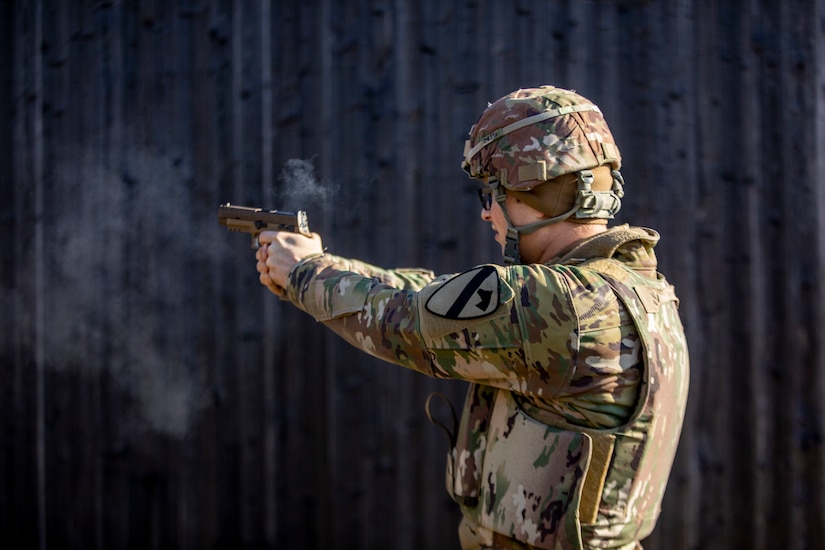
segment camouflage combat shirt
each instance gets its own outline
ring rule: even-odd
[[[325,254],[304,259],[291,271],[287,298],[358,348],[377,357],[434,377],[466,380],[472,382],[447,468],[447,487],[467,518],[513,540],[513,548],[633,548],[655,525],[682,424],[688,384],[687,349],[673,289],[657,271],[653,249],[659,238],[655,231],[622,225],[580,242],[573,250],[545,265],[481,265],[460,274],[435,277],[432,272],[415,269],[383,269],[358,261]]]

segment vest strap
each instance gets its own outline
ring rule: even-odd
[[[425,402],[425,412],[428,419],[431,423],[440,428],[447,434],[451,448],[455,446],[458,423],[457,415],[454,407],[451,401],[441,392],[432,392],[427,398]],[[433,398],[438,398],[445,402],[449,407],[452,418],[452,430],[443,423],[433,417],[431,410],[431,406]]]

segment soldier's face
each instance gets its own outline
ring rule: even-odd
[[[538,221],[544,218],[544,215],[523,202],[508,195],[505,202],[511,223],[515,227],[521,227]],[[502,253],[505,249],[508,224],[500,203],[493,199],[490,209],[481,209],[481,218],[490,223],[495,235],[495,240],[502,247]],[[520,249],[523,260],[530,256],[531,235],[525,235],[520,238]]]
[[[481,208],[481,218],[485,221],[490,223],[492,228],[495,233],[495,240],[502,248],[503,252],[506,240],[507,223],[501,207],[497,201],[493,200],[492,201],[489,209]]]

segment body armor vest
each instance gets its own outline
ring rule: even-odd
[[[580,265],[598,273],[608,282],[633,319],[643,347],[643,377],[635,410],[628,422],[617,429],[599,430],[578,427],[506,390],[475,384],[471,385],[447,467],[447,488],[452,498],[462,505],[463,514],[480,525],[541,549],[630,548],[650,534],[655,525],[676,450],[686,403],[688,382],[688,353],[673,287],[662,278],[650,279],[611,259],[593,259]]]

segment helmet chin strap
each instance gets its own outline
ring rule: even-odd
[[[491,183],[485,180],[485,184],[490,188],[495,200],[499,205],[507,225],[507,229],[505,237],[505,247],[503,253],[503,259],[507,265],[516,265],[521,263],[519,248],[519,239],[520,235],[526,235],[532,233],[540,228],[556,223],[565,219],[572,215],[578,208],[578,204],[570,210],[558,216],[541,220],[525,225],[517,227],[513,225],[506,207],[506,192],[502,186],[496,181]]]
[[[518,228],[513,225],[506,207],[506,192],[498,181],[489,182],[485,176],[485,185],[491,190],[494,200],[498,203],[507,224],[507,228],[505,238],[505,245],[503,253],[503,259],[507,265],[515,265],[520,263],[519,242],[519,237],[525,227],[529,228],[529,232],[535,231],[539,227],[531,228],[532,224]],[[548,220],[542,220],[536,223],[542,223]]]
[[[519,250],[519,236],[530,234],[541,228],[560,222],[574,215],[578,217],[612,219],[615,213],[620,209],[623,192],[623,180],[620,173],[616,170],[612,171],[614,181],[612,191],[604,192],[592,192],[593,175],[590,170],[583,170],[578,173],[578,188],[576,201],[572,208],[557,216],[536,221],[532,223],[517,227],[513,225],[506,207],[506,191],[498,180],[490,182],[485,176],[485,185],[490,189],[504,216],[507,226],[503,256],[505,263],[509,265],[514,265],[521,262]]]

